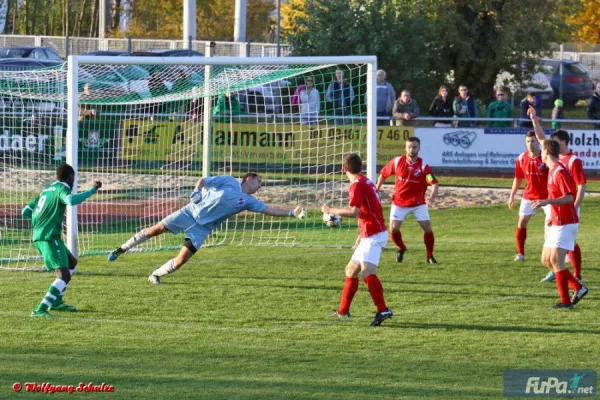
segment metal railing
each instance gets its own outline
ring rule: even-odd
[[[204,52],[208,43],[215,43],[214,56],[251,57],[275,57],[277,52],[277,45],[273,43],[231,42],[199,40],[188,41],[180,40],[154,39],[112,38],[100,39],[96,38],[24,35],[0,35],[0,47],[37,46],[43,46],[53,49],[62,57],[69,55],[80,55],[87,52],[100,50],[133,51],[155,49],[174,50],[187,48],[190,41],[192,50]],[[292,48],[288,45],[281,45],[281,56],[289,56]]]

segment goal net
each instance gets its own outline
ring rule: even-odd
[[[84,190],[98,180],[104,184],[99,193],[77,207],[68,207],[64,240],[77,255],[107,254],[142,228],[151,226],[189,202],[189,196],[199,177],[229,174],[237,178],[254,171],[263,177],[263,187],[255,196],[269,205],[288,208],[300,205],[310,210],[306,220],[272,217],[248,212],[239,214],[216,228],[204,245],[352,246],[358,234],[356,220],[344,220],[339,227],[329,228],[322,222],[321,204],[347,205],[348,179],[342,171],[342,156],[351,152],[360,154],[370,178],[374,178],[377,159],[376,139],[379,135],[380,165],[401,146],[402,135],[388,125],[377,130],[368,104],[375,101],[375,57],[299,58],[278,59],[220,58],[71,57],[70,63],[57,68],[31,71],[0,71],[0,98],[3,109],[0,148],[2,170],[0,196],[0,267],[11,269],[41,268],[41,261],[31,241],[30,221],[21,216],[21,209],[45,187],[55,181],[55,169],[60,163],[68,162],[77,170],[77,190]],[[137,251],[155,251],[179,248],[184,238],[166,234],[145,242]]]

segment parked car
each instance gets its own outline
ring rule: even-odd
[[[519,84],[513,81],[514,75],[506,71],[503,71],[497,75],[496,83],[496,87],[508,88],[513,96],[514,103],[518,105],[521,100],[525,97],[528,92],[532,92],[541,99],[544,106],[551,106],[554,99],[554,91],[548,78],[544,73],[540,72],[534,73],[531,78],[526,80],[523,84]]]
[[[143,56],[166,57],[204,57],[203,53],[192,50],[184,49],[171,50],[157,49],[147,49],[149,50],[136,51],[131,54],[134,56]]]
[[[149,99],[151,96],[148,84],[149,78],[149,74],[147,70],[137,65],[130,65],[117,67],[106,65],[81,65],[79,71],[79,77],[78,88],[79,92],[83,91],[85,84],[91,84],[92,90],[95,95],[113,98],[134,96],[140,99]]]
[[[38,69],[57,67],[63,64],[65,62],[62,60],[45,60],[33,59],[5,58],[0,58],[0,71],[18,71]]]
[[[86,56],[127,56],[131,55],[128,51],[108,50],[110,51],[99,50],[95,50],[97,51],[92,51],[84,53],[83,55]]]
[[[567,104],[574,105],[580,100],[586,100],[590,98],[594,91],[594,85],[591,78],[589,70],[585,66],[579,62],[570,60],[542,59],[541,62],[542,71],[546,74],[551,83],[554,93],[555,98],[560,97],[560,68],[561,62],[563,67],[562,88],[562,100]]]
[[[31,46],[27,46],[23,47],[0,48],[0,58],[29,58],[39,60],[54,60],[59,61],[63,60],[54,50],[47,48],[43,47]]]

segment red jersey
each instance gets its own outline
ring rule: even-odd
[[[548,199],[556,199],[562,197],[567,194],[575,195],[572,190],[572,180],[564,165],[558,162],[550,169],[548,179]],[[565,205],[551,205],[551,215],[550,219],[552,225],[563,225],[579,223],[578,215],[573,203],[570,203]]]
[[[385,179],[394,174],[395,176],[395,187],[393,197],[393,204],[402,207],[413,207],[425,204],[425,195],[428,184],[435,184],[437,181],[430,167],[419,157],[412,163],[408,162],[406,155],[400,157],[396,157],[388,162],[388,163],[380,172],[381,176]]]
[[[526,183],[523,195],[523,199],[528,200],[540,200],[548,198],[548,167],[542,162],[541,155],[532,158],[527,151],[520,154],[517,159],[515,165],[515,178],[519,180],[525,179]]]
[[[358,216],[360,236],[364,238],[386,231],[386,227],[379,196],[375,184],[359,173],[351,184],[349,190],[349,205],[352,207],[358,207],[360,211]]]
[[[569,151],[569,153],[565,155],[561,155],[559,158],[560,162],[566,167],[571,177],[573,195],[576,196],[577,192],[577,186],[581,185],[586,184],[586,179],[583,167],[583,164],[581,159],[574,155],[572,151]]]

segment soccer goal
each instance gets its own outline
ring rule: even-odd
[[[72,56],[61,68],[30,71],[0,71],[0,97],[3,108],[0,142],[2,173],[0,228],[0,267],[21,270],[42,266],[30,239],[29,221],[21,217],[21,209],[40,191],[55,180],[54,172],[58,164],[68,162],[77,170],[76,190],[83,190],[98,180],[104,182],[100,193],[81,205],[67,208],[65,244],[78,256],[107,253],[143,227],[150,226],[187,203],[196,181],[202,176],[229,174],[237,178],[250,171],[261,173],[264,184],[256,196],[270,205],[290,207],[297,204],[309,208],[309,218],[301,220],[274,218],[252,213],[240,214],[216,229],[205,245],[308,246],[352,246],[358,234],[356,220],[344,220],[339,227],[329,228],[323,222],[319,208],[324,202],[338,206],[347,204],[347,177],[341,172],[343,155],[354,151],[362,156],[367,174],[374,181],[376,174],[378,148],[398,151],[403,139],[387,132],[391,127],[378,129],[373,106],[376,102],[376,57],[338,57],[238,58],[221,57],[185,58]],[[183,237],[163,235],[145,243],[138,251],[156,251],[180,247]]]

